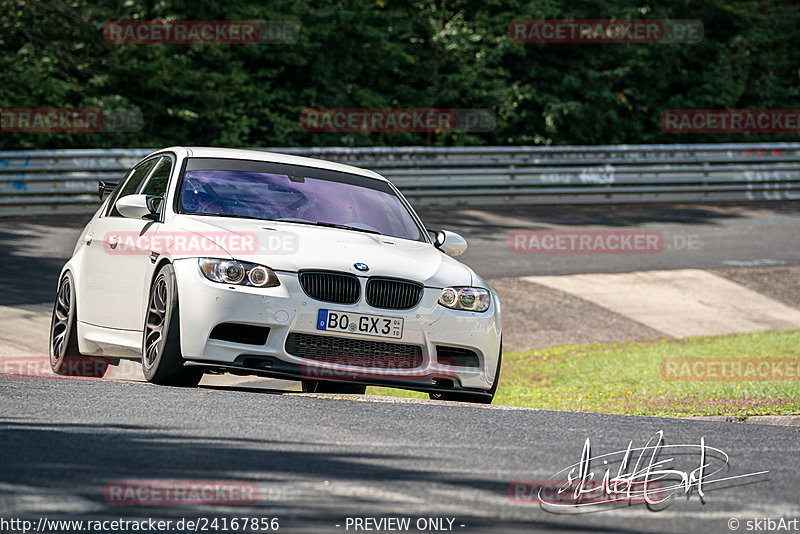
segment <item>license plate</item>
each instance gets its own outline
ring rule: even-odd
[[[402,337],[403,325],[403,318],[361,314],[323,309],[320,309],[318,314],[317,329],[322,330],[394,338],[398,339]]]

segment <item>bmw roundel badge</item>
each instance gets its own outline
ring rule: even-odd
[[[364,263],[355,263],[354,265],[355,269],[357,269],[359,271],[365,272],[369,270],[369,267]]]

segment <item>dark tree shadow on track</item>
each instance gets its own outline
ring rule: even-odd
[[[49,303],[55,298],[59,274],[75,243],[74,239],[68,239],[66,235],[77,237],[91,216],[71,216],[67,217],[8,218],[0,219],[0,248],[3,252],[3,267],[0,271],[0,305],[19,305]],[[48,231],[49,228],[60,229],[58,233]]]
[[[403,503],[383,501],[380,494],[325,498],[325,491],[315,491],[323,480],[332,484],[378,484],[388,490],[395,488],[426,487],[435,483],[452,491],[507,496],[508,485],[485,478],[420,469],[417,464],[424,458],[397,454],[378,454],[350,451],[336,452],[299,450],[309,444],[288,441],[187,435],[168,428],[156,429],[133,425],[55,424],[33,423],[9,419],[1,422],[4,463],[2,483],[47,489],[55,500],[60,495],[77,495],[104,508],[93,513],[69,514],[41,511],[51,518],[97,520],[148,518],[174,521],[184,517],[280,517],[282,530],[336,531],[335,524],[342,524],[346,516],[373,517],[404,515],[414,517],[454,516],[435,512],[445,504],[428,503],[428,513],[402,512]],[[255,504],[212,506],[113,505],[105,503],[104,486],[125,481],[178,481],[187,482],[232,481],[259,485],[261,499]],[[457,523],[467,525],[470,532],[643,532],[618,526],[591,526],[579,517],[554,516],[541,511],[538,506],[509,504],[505,506],[520,508],[528,518],[488,520],[484,517],[457,514]],[[15,494],[0,487],[0,513],[26,516],[14,510]],[[286,488],[266,492],[269,487]]]

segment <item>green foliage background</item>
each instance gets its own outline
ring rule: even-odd
[[[157,147],[177,144],[223,146],[519,145],[717,142],[798,140],[798,135],[666,134],[658,128],[659,111],[674,108],[800,108],[800,4],[795,1],[743,0],[674,0],[669,2],[610,0],[559,1],[443,0],[414,1],[374,0],[330,0],[283,2],[252,0],[229,0],[220,3],[188,0],[0,0],[0,108],[86,107],[141,109],[145,127],[136,133],[0,133],[0,149],[92,147]],[[158,19],[293,20],[302,24],[298,42],[280,45],[112,45],[103,40],[102,27],[107,20]],[[493,109],[497,115],[497,127],[492,133],[308,133],[299,128],[299,115],[305,107],[330,108],[436,107]],[[700,19],[705,25],[705,40],[696,44],[521,44],[508,39],[510,20],[551,18]]]

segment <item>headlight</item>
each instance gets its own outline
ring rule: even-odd
[[[260,265],[237,261],[208,258],[198,258],[198,264],[203,275],[209,280],[220,283],[258,287],[274,287],[280,285],[277,275],[270,268]]]
[[[490,302],[490,295],[488,290],[482,288],[466,287],[448,287],[443,289],[438,300],[441,305],[452,309],[479,312],[484,312],[489,308]]]

